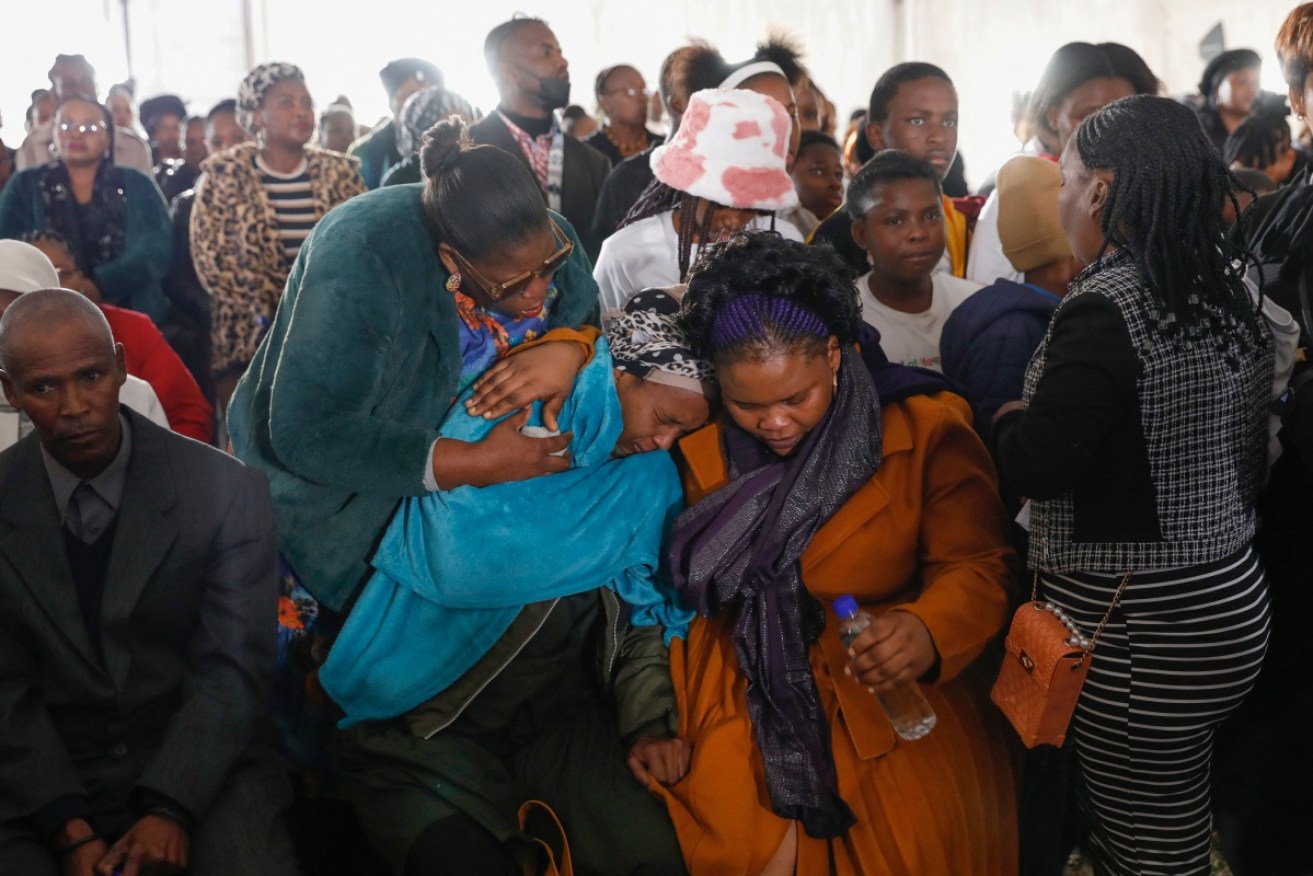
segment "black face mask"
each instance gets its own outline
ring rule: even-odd
[[[539,82],[539,93],[532,95],[532,100],[543,109],[549,111],[568,106],[571,86],[570,80],[539,76],[523,66],[517,65],[525,72],[537,77]]]

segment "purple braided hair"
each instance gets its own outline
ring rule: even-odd
[[[788,298],[755,294],[746,294],[731,299],[715,317],[710,334],[710,351],[713,355],[728,348],[757,341],[776,341],[786,345],[803,337],[825,339],[832,333],[816,314]]]

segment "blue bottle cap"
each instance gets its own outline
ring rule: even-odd
[[[855,616],[859,610],[859,605],[852,595],[843,595],[836,599],[833,604],[833,609],[836,615],[842,618],[849,618]]]

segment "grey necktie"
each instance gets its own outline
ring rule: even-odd
[[[65,525],[69,532],[85,544],[93,544],[102,536],[112,516],[112,509],[87,481],[82,481],[75,489],[69,499],[65,521]]]

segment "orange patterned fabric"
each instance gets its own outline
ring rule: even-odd
[[[981,656],[1006,625],[1015,585],[1015,565],[991,461],[972,428],[969,407],[956,396],[941,394],[888,405],[883,411],[884,459],[875,476],[817,533],[803,559],[803,577],[809,591],[826,603],[849,592],[874,613],[895,605],[918,616],[931,632],[942,659],[938,681],[924,690],[939,718],[934,731],[916,743],[897,740],[875,697],[842,674],[847,658],[832,621],[809,653],[811,665],[830,726],[840,791],[859,823],[832,845],[839,874],[1015,876],[1018,869],[1015,782],[1016,747],[1009,727],[987,698],[998,660]],[[702,874],[754,874],[760,872],[782,842],[789,824],[770,810],[746,704],[745,687],[729,637],[730,619],[695,620],[687,641],[672,642],[671,667],[679,704],[680,734],[694,746],[690,775],[670,789],[651,786],[666,801],[691,873]],[[722,485],[727,477],[714,424],[682,441],[685,483],[691,502]],[[829,848],[799,831],[797,873],[829,873]]]

